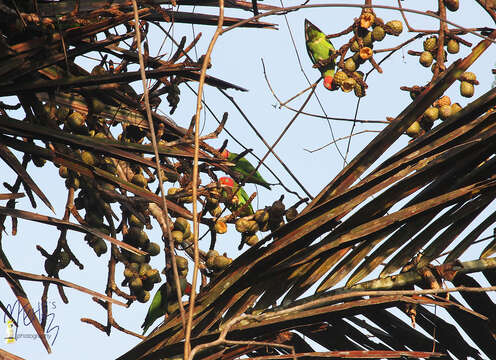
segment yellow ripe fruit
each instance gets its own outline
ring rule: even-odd
[[[84,163],[88,165],[93,166],[95,165],[97,160],[96,159],[94,155],[91,152],[84,150],[81,153],[81,158]]]
[[[178,243],[182,243],[183,241],[183,232],[179,230],[175,230],[171,232],[171,235],[174,241],[174,242]]]
[[[218,234],[223,234],[227,232],[227,226],[225,222],[221,221],[217,221],[214,226],[215,232]]]
[[[216,256],[213,261],[213,263],[214,267],[220,270],[224,269],[229,266],[232,262],[232,259],[229,258],[225,256]]]
[[[257,210],[254,216],[255,221],[256,221],[260,224],[266,223],[269,219],[269,214],[266,210],[262,209],[258,209],[260,210]]]
[[[147,185],[147,181],[143,174],[138,173],[136,174],[135,174],[131,180],[132,183],[140,187],[144,187]]]
[[[130,269],[131,268],[125,268],[123,274],[126,279],[129,279],[136,275],[137,274]]]
[[[188,260],[185,258],[181,256],[175,256],[176,262],[176,263],[178,270],[183,270],[188,269]]]
[[[446,96],[443,96],[437,100],[435,101],[434,106],[439,107],[441,107],[445,105],[451,105],[451,101],[450,97],[445,95]]]
[[[371,27],[375,20],[375,15],[369,12],[364,12],[360,17],[360,26],[365,29]]]
[[[67,122],[69,126],[72,130],[77,130],[81,128],[84,124],[85,123],[85,119],[83,115],[82,114],[77,112],[73,112],[72,114],[68,116],[67,121]]]
[[[359,47],[358,41],[356,40],[354,41],[353,41],[350,47],[350,50],[353,52],[358,52],[360,48]]]
[[[340,70],[336,72],[334,76],[334,82],[335,82],[337,86],[341,86],[341,85],[348,77],[348,75],[343,71]]]
[[[452,113],[451,110],[451,105],[444,105],[439,108],[439,115],[440,119],[444,121],[450,117]]]
[[[258,236],[255,234],[251,235],[248,235],[243,239],[245,243],[249,245],[249,246],[253,246],[257,244],[259,241]]]
[[[462,108],[459,103],[455,103],[451,105],[451,109],[452,115],[453,115],[461,110],[462,110]]]
[[[419,122],[417,121],[416,121],[406,130],[406,134],[411,137],[414,138],[415,138],[421,135],[422,130]]]
[[[401,21],[395,20],[394,20],[386,23],[387,28],[389,29],[389,33],[395,36],[397,36],[401,34],[403,30],[403,26]]]
[[[467,97],[472,97],[474,94],[474,85],[466,81],[462,81],[460,84],[460,92],[462,96]]]
[[[447,49],[448,53],[455,54],[459,52],[459,42],[453,39],[450,39],[447,44]]]
[[[184,218],[180,217],[178,217],[174,223],[174,229],[177,230],[182,231],[183,233],[190,229],[190,225],[188,221]]]
[[[183,190],[180,188],[176,188],[172,187],[168,189],[168,196],[172,196],[181,191]]]
[[[344,62],[344,66],[345,70],[349,71],[350,72],[354,72],[357,68],[357,66],[354,60],[350,57]]]
[[[64,166],[60,166],[59,169],[59,173],[60,177],[64,178],[68,178],[69,174],[69,172],[68,168]]]
[[[144,264],[140,264],[138,273],[140,277],[144,277],[145,276],[147,271],[152,269],[150,265],[147,263],[142,263]]]
[[[465,72],[461,74],[460,79],[462,81],[467,81],[469,82],[476,81],[476,77],[475,73],[471,72]]]
[[[134,226],[141,227],[141,229],[144,225],[142,221],[137,217],[135,215],[131,215],[130,217],[129,215],[128,221],[130,226]]]
[[[423,47],[425,51],[429,51],[432,52],[436,50],[438,46],[437,41],[437,37],[435,36],[434,36],[427,38],[423,43]]]
[[[429,107],[424,113],[424,117],[428,118],[429,120],[434,121],[438,119],[439,117],[439,109],[436,107]]]
[[[361,59],[366,60],[372,57],[373,53],[372,49],[369,47],[362,47],[364,48],[360,49],[359,55]]]
[[[353,90],[355,86],[356,82],[356,80],[352,78],[347,78],[341,85],[341,90],[342,88],[343,92],[349,92]]]
[[[420,55],[419,60],[420,64],[425,67],[427,67],[431,66],[434,58],[433,57],[432,53],[429,51],[425,51]]]
[[[377,26],[373,29],[372,33],[372,37],[374,40],[375,41],[382,41],[385,37],[386,33],[383,27],[381,26]]]
[[[222,211],[221,207],[218,205],[216,208],[209,210],[209,213],[214,217],[219,217],[221,215]]]

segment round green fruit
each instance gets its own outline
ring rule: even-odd
[[[158,244],[154,242],[150,242],[146,248],[145,251],[149,253],[150,256],[157,256],[160,252],[160,248],[159,244]]]
[[[420,64],[425,67],[427,67],[431,66],[434,58],[433,57],[432,53],[429,51],[425,51],[420,55],[419,60]]]
[[[381,26],[377,26],[373,29],[372,34],[372,36],[375,41],[382,41],[385,37],[386,33],[383,27]]]
[[[447,44],[447,49],[448,53],[455,54],[459,52],[459,42],[453,39],[450,39]]]
[[[438,46],[437,41],[438,40],[436,36],[431,36],[433,37],[430,37],[425,40],[424,39],[423,45],[424,51],[427,51],[432,52],[436,50]]]
[[[417,121],[416,121],[406,130],[406,134],[411,137],[414,138],[415,138],[421,135],[422,129],[419,122]]]
[[[470,82],[464,81],[463,80],[460,84],[460,94],[465,97],[472,97],[474,94],[474,84],[473,86]]]
[[[98,257],[99,257],[107,252],[107,245],[103,239],[99,238],[98,238],[92,246],[95,253]]]
[[[67,121],[67,122],[69,126],[72,130],[78,130],[83,126],[85,122],[85,118],[84,117],[81,113],[77,112],[74,112],[68,116]]]

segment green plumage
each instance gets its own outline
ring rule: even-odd
[[[327,39],[325,34],[321,30],[305,18],[305,37],[307,52],[313,64],[326,61],[335,51],[335,49],[331,42]],[[324,78],[328,76],[333,77],[335,72],[335,62],[334,60],[319,68]]]
[[[144,335],[151,325],[159,318],[165,316],[166,313],[170,313],[173,305],[177,303],[176,289],[167,282],[161,285],[161,286],[155,294],[144,321],[141,327],[143,330]],[[185,278],[180,277],[181,292],[184,294],[188,284]]]
[[[255,168],[247,159],[243,157],[239,159],[234,162],[234,161],[239,154],[228,152],[227,159],[229,161],[235,163],[235,166],[231,168],[239,177],[247,183],[252,183],[260,185],[270,190],[270,184],[265,180],[263,178],[258,171],[253,172]],[[249,176],[252,172],[253,176]]]
[[[249,197],[245,190],[232,180],[232,179],[225,177],[219,179],[221,183],[226,187],[229,187],[233,192],[235,187],[237,189],[236,194],[233,196],[232,201],[233,205],[226,205],[232,213],[233,212],[240,208],[245,204],[246,204],[249,199]],[[246,216],[250,215],[254,213],[253,208],[251,204],[249,204],[245,211],[240,216]],[[223,189],[222,196],[226,197],[230,196],[226,190]]]

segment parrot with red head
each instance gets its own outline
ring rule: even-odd
[[[247,203],[250,198],[244,189],[238,184],[234,182],[234,180],[229,177],[221,177],[219,180],[221,187],[225,188],[229,188],[233,194],[231,201],[226,204],[230,211],[233,212],[240,208]],[[254,213],[254,212],[252,207],[250,203],[245,210],[240,216],[246,216],[250,215]],[[229,195],[224,189],[222,195],[228,199]]]
[[[333,82],[335,71],[335,60],[328,61],[331,56],[335,53],[335,49],[332,43],[327,39],[325,34],[317,27],[305,18],[305,34],[306,48],[309,56],[313,64],[323,63],[323,66],[319,66],[319,70],[321,71],[324,82],[324,86],[329,90],[336,90]]]
[[[221,156],[225,159],[236,164],[231,168],[234,172],[237,175],[246,183],[252,183],[260,185],[270,190],[270,184],[265,180],[263,178],[258,171],[254,171],[255,167],[244,157],[238,158],[238,154],[230,152],[226,149],[222,151]]]

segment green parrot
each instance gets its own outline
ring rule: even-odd
[[[236,161],[235,166],[231,168],[234,172],[238,175],[247,183],[252,183],[260,185],[270,190],[270,184],[265,180],[263,178],[258,171],[254,172],[255,168],[244,156]],[[229,152],[226,148],[221,154],[221,156],[231,162],[235,160],[238,154]],[[247,178],[252,172],[254,174]]]
[[[324,65],[318,68],[321,72],[324,79],[324,86],[329,90],[334,90],[333,79],[335,72],[335,61],[326,62],[335,51],[335,49],[331,42],[327,39],[325,34],[318,28],[305,18],[305,37],[307,52],[313,64],[319,63]]]
[[[177,302],[177,296],[175,287],[167,282],[164,282],[155,294],[146,316],[141,328],[143,328],[143,333],[144,335],[151,325],[159,318],[163,316],[167,313],[171,312],[172,305],[175,305]],[[180,277],[181,293],[189,295],[191,292],[191,285],[187,282],[185,277]]]
[[[245,204],[249,199],[249,197],[245,190],[236,183],[229,177],[220,177],[219,181],[222,187],[227,187],[231,189],[231,190],[235,187],[238,189],[236,193],[233,197],[232,202],[237,206],[231,206],[227,205],[227,206],[231,212],[235,211]],[[247,216],[255,213],[254,212],[251,204],[249,204],[245,211],[240,216]],[[223,190],[223,196],[227,197],[227,192]]]

